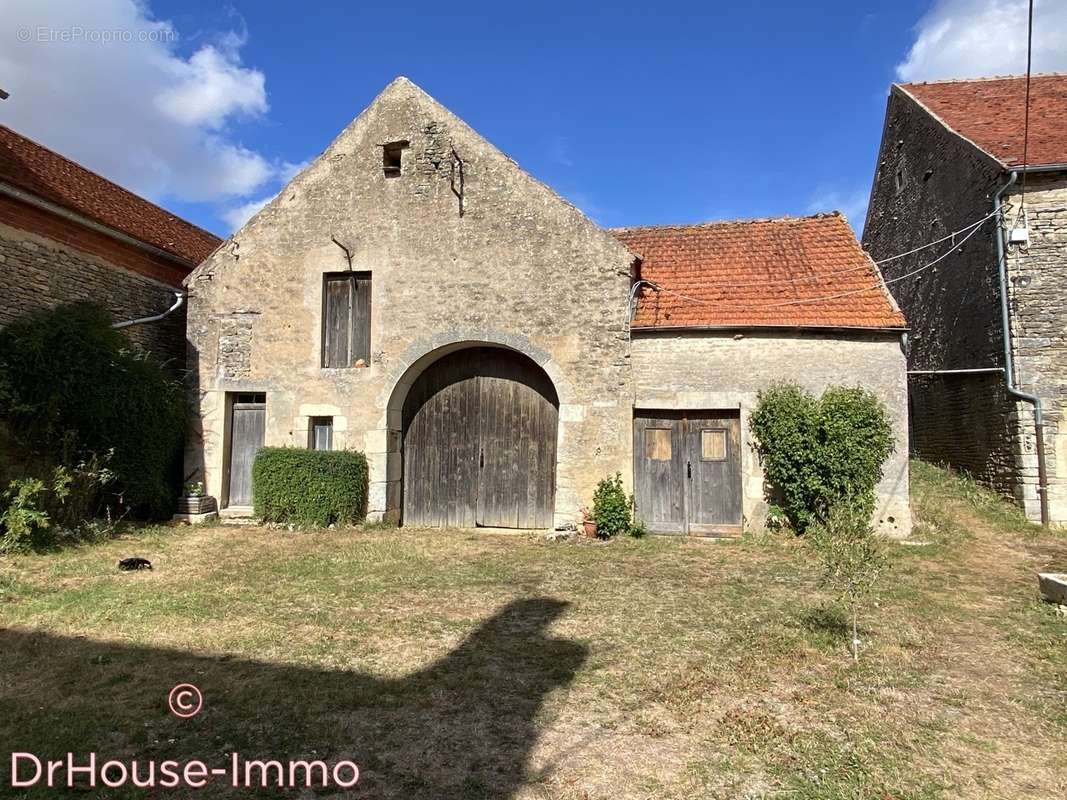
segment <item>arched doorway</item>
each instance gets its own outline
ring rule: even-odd
[[[413,383],[404,402],[402,416],[403,524],[431,526],[550,528],[553,520],[559,399],[550,379],[536,363],[518,352],[498,347],[469,347],[444,356],[427,367]]]

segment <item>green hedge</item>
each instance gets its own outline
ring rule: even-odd
[[[368,470],[365,456],[361,452],[343,451],[320,451],[291,448],[268,448],[260,449],[254,461],[252,473],[255,515],[267,521],[284,522],[306,525],[352,524],[362,522],[366,514]]]

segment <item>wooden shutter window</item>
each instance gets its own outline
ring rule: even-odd
[[[725,461],[727,456],[726,447],[726,431],[723,429],[703,429],[701,432],[701,456],[702,460],[713,461]]]
[[[658,461],[670,461],[672,457],[672,430],[668,428],[645,428],[646,457],[651,460]]]
[[[370,362],[371,276],[370,272],[328,274],[324,276],[323,293],[323,345],[322,366],[328,368],[344,368],[356,366],[368,366]]]

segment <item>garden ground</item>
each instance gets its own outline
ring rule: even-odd
[[[851,664],[847,624],[818,586],[818,569],[800,540],[771,534],[724,542],[655,539],[549,543],[542,536],[377,528],[307,533],[248,527],[150,528],[104,543],[50,554],[0,558],[0,759],[14,749],[57,758],[69,751],[125,760],[197,759],[224,766],[234,750],[246,758],[351,758],[363,768],[358,797],[479,798],[1022,798],[1067,796],[1067,620],[1037,598],[1036,571],[1067,566],[1067,537],[1030,526],[1013,510],[968,482],[922,464],[913,464],[916,538],[931,544],[892,547],[892,568],[862,620],[862,662]],[[204,711],[185,721],[167,713],[167,691],[183,681],[203,690]],[[152,559],[152,572],[119,573],[115,561],[134,554]],[[230,791],[216,781],[197,796],[229,796]],[[120,789],[93,796],[140,797],[141,790]]]

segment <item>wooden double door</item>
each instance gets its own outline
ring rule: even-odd
[[[636,411],[634,423],[635,495],[637,516],[654,532],[706,535],[736,535],[740,533],[742,520],[742,496],[740,450],[740,418],[738,412],[702,412]]]
[[[403,524],[419,526],[546,528],[553,524],[558,398],[546,374],[534,362],[520,354],[500,348],[474,347],[446,355],[425,370],[410,389],[403,408]]]

